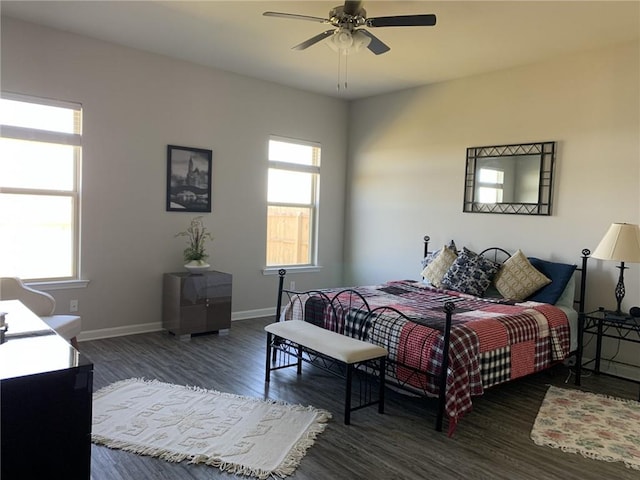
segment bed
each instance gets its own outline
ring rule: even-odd
[[[448,433],[452,436],[460,419],[472,409],[472,398],[483,394],[486,389],[548,368],[564,360],[577,350],[578,312],[583,310],[588,250],[583,250],[581,266],[548,261],[526,256],[519,250],[512,254],[501,248],[492,247],[477,254],[465,247],[458,250],[453,241],[432,252],[429,248],[429,237],[425,235],[422,278],[418,280],[396,280],[377,285],[295,292],[283,288],[286,270],[280,270],[277,310],[277,321],[303,320],[333,331],[382,346],[389,351],[386,375],[387,385],[399,387],[415,394],[438,398],[436,429],[441,431],[444,417],[448,419]],[[576,301],[576,278],[581,277]]]

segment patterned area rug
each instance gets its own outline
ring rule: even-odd
[[[640,470],[640,402],[625,400],[575,390],[563,389],[551,386],[546,394],[534,424],[531,434],[532,440],[538,445],[558,448],[566,452],[579,453],[589,458],[611,462],[624,462],[627,467]]]
[[[283,477],[292,474],[318,434],[322,432],[331,416],[329,412],[313,408],[245,397],[220,392],[139,379],[128,379],[113,384],[94,393],[93,404],[93,426],[92,439],[94,443],[175,462],[188,460],[192,463],[203,463],[217,467],[224,471],[265,479],[271,476]]]

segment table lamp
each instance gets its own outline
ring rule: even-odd
[[[634,263],[640,263],[640,228],[637,224],[617,223],[613,223],[608,230],[594,251],[591,256],[598,259],[616,261],[620,262],[619,268],[620,272],[618,282],[615,289],[615,294],[617,301],[617,308],[614,314],[621,317],[626,316],[621,310],[621,304],[625,295],[624,276],[625,262]]]

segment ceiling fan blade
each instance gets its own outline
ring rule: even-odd
[[[374,35],[368,31],[364,29],[358,29],[357,31],[361,32],[371,39],[371,40],[367,47],[370,51],[376,55],[379,55],[385,53],[390,50],[390,47],[388,46]]]
[[[436,25],[436,16],[433,14],[424,14],[422,15],[389,16],[385,17],[370,18],[366,20],[366,25],[370,27],[382,27],[405,26],[432,26]]]
[[[295,46],[291,49],[298,50],[303,50],[317,43],[330,36],[334,33],[333,29],[321,33]]]
[[[283,18],[289,19],[306,20],[321,23],[330,23],[329,19],[323,19],[325,18],[304,15],[284,13],[278,12],[267,11],[263,13],[263,16]]]
[[[359,13],[361,9],[362,1],[352,1],[346,0],[344,4],[343,11],[346,14],[354,16],[358,14]]]

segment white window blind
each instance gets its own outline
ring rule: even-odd
[[[79,238],[80,176],[82,145],[82,107],[78,104],[3,92],[0,101],[0,276],[16,276],[26,280],[69,280],[79,278]]]

